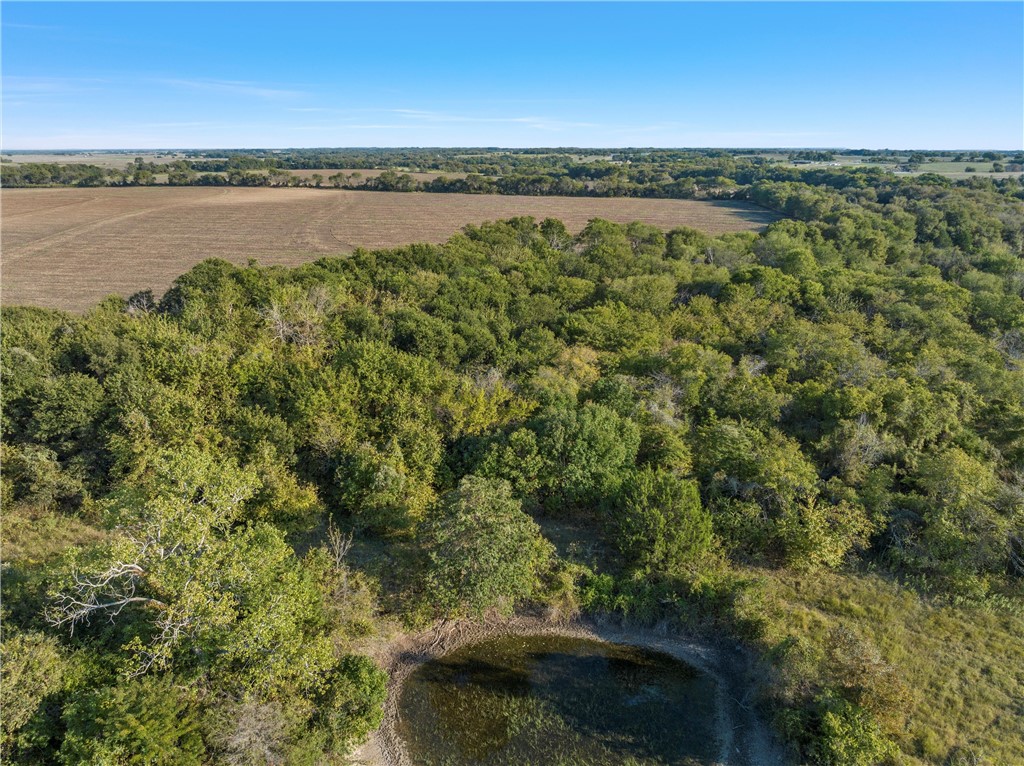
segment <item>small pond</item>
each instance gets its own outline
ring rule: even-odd
[[[536,635],[500,637],[473,644],[421,665],[404,683],[400,699],[398,731],[413,762],[419,766],[628,766],[668,765],[695,766],[715,763],[720,748],[716,733],[715,681],[689,665],[663,654],[629,646],[573,637]]]

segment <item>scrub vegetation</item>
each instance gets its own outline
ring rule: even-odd
[[[207,260],[178,278],[167,294],[107,298],[82,315],[29,307],[5,307],[3,334],[3,758],[41,764],[338,763],[379,724],[387,678],[365,652],[385,623],[419,629],[440,620],[529,610],[608,617],[746,644],[760,662],[759,701],[797,761],[828,765],[1013,763],[1024,760],[1020,701],[1024,687],[1024,208],[1018,181],[953,182],[866,170],[815,170],[787,180],[743,178],[741,157],[713,161],[733,165],[733,194],[783,216],[763,230],[722,233],[593,219],[576,234],[558,220],[523,217],[468,227],[446,241],[328,257],[294,268]]]

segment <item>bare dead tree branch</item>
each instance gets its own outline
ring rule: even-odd
[[[168,606],[156,598],[136,594],[145,571],[138,563],[117,561],[105,570],[91,575],[76,571],[69,587],[56,595],[47,615],[48,622],[56,627],[69,625],[72,633],[76,624],[83,623],[89,624],[93,616],[103,615],[112,621],[129,605],[139,604],[165,610]]]

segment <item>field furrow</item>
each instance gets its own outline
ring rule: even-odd
[[[2,277],[0,299],[5,305],[26,304],[82,311],[109,294],[127,295],[148,288],[161,295],[176,277],[207,257],[219,257],[242,265],[252,258],[264,264],[296,265],[326,255],[341,255],[359,247],[374,248],[393,247],[414,242],[442,242],[468,224],[517,216],[561,218],[573,232],[597,216],[618,222],[641,221],[666,229],[685,225],[711,233],[760,229],[776,218],[772,213],[743,202],[648,199],[579,198],[378,192],[299,188],[258,188],[148,187],[88,189],[5,189],[2,193]]]

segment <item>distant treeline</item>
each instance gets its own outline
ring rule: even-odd
[[[103,168],[89,164],[26,163],[17,165],[5,163],[0,166],[0,177],[3,187],[51,186],[76,186],[83,187],[108,185],[110,178]]]
[[[162,173],[170,185],[297,186],[328,186],[399,192],[417,192],[579,197],[641,197],[687,199],[737,196],[743,187],[761,181],[793,181],[837,187],[877,185],[888,177],[888,169],[875,167],[792,168],[786,162],[825,162],[835,159],[834,153],[810,151],[794,152],[781,159],[716,150],[632,150],[600,154],[593,150],[562,150],[556,153],[479,151],[474,154],[459,154],[462,150],[297,150],[275,154],[223,152],[220,158],[197,153],[169,163],[153,164],[138,158],[126,168],[103,169],[93,165],[3,164],[4,186],[72,185],[85,186],[154,184]],[[998,162],[999,169],[1024,170],[1024,154],[990,152],[976,155],[958,154],[955,161]],[[919,167],[947,154],[917,152],[910,155],[864,154],[864,159]],[[951,185],[950,180],[934,174],[915,179],[929,185]],[[296,176],[289,171],[332,168],[337,172]],[[999,190],[1003,186],[972,178],[969,186]],[[366,177],[359,172],[368,168],[386,171],[375,177]],[[436,173],[440,176],[424,181],[414,173]],[[1020,185],[1010,183],[1011,195]]]
[[[6,187],[69,185],[80,186],[126,186],[165,183],[176,186],[304,186],[383,191],[517,195],[699,199],[756,199],[752,189],[760,182],[795,182],[838,190],[890,189],[894,193],[919,194],[917,190],[961,188],[994,192],[1019,199],[1024,198],[1024,186],[1020,178],[993,178],[982,174],[960,182],[931,172],[911,178],[894,176],[886,167],[794,167],[767,157],[720,150],[627,150],[601,155],[585,153],[592,150],[562,150],[558,153],[479,151],[475,155],[458,154],[458,150],[399,150],[298,150],[273,154],[223,152],[222,158],[191,155],[162,165],[137,159],[124,169],[104,169],[90,164],[3,164],[2,181]],[[1002,157],[1008,170],[1024,169],[1024,155],[989,152],[979,158]],[[806,151],[789,154],[790,160],[823,161],[827,153]],[[936,153],[920,152],[901,160],[919,166]],[[345,167],[349,170],[296,175],[291,170]],[[441,173],[427,180],[413,173]],[[363,175],[366,169],[384,170],[376,175]]]

